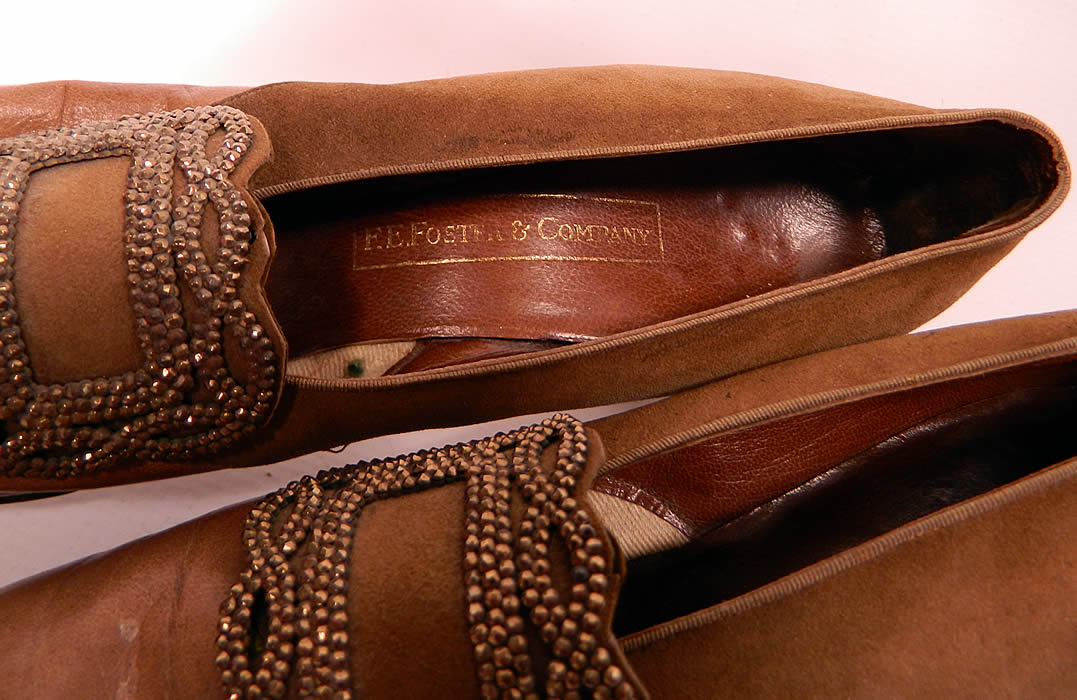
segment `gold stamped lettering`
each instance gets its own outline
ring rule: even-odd
[[[418,222],[412,222],[410,229],[410,239],[408,245],[410,247],[416,246],[417,242],[421,241],[424,235],[424,228],[428,225],[426,221],[420,221]]]
[[[557,223],[557,219],[554,217],[543,217],[539,219],[537,226],[537,231],[538,235],[541,240],[555,240],[558,236],[558,232],[553,229],[553,225]],[[549,222],[550,230],[548,233],[546,229],[547,222]]]
[[[364,229],[365,241],[364,251],[369,251],[373,249],[382,249],[381,245],[377,243],[378,234],[382,227],[373,227]]]
[[[361,236],[363,243],[362,250],[366,252],[385,249],[410,248],[423,244],[434,246],[449,244],[460,245],[509,241],[519,242],[526,241],[532,229],[541,241],[560,241],[589,244],[595,246],[610,244],[643,247],[649,246],[654,230],[647,228],[622,226],[599,223],[565,222],[554,216],[543,216],[529,224],[520,219],[513,221],[507,238],[498,227],[485,231],[480,224],[472,223],[447,224],[441,227],[422,221],[412,222],[405,233],[402,225],[388,225],[363,228],[357,236]]]
[[[377,225],[358,228],[354,235],[355,266],[393,267],[402,265],[492,259],[537,259],[645,262],[664,258],[660,213],[655,203],[597,197],[555,195],[525,195],[527,206],[516,209],[508,197],[496,198],[502,205],[470,214],[450,214],[442,218],[393,222],[384,219]],[[407,248],[409,253],[390,256],[380,252]]]

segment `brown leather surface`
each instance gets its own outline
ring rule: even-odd
[[[338,186],[266,201],[281,247],[269,281],[269,293],[295,354],[364,340],[465,337],[576,341],[628,330],[874,260],[885,254],[886,242],[876,212],[850,203],[799,172],[804,166],[786,155],[786,173],[769,179],[754,171],[771,154],[715,153],[708,160],[676,158],[659,165],[652,159],[570,165],[554,172],[513,170],[474,184],[423,187],[424,192],[371,197],[362,185]]]
[[[693,539],[806,483],[845,460],[931,418],[982,399],[1021,388],[1043,386],[1074,373],[1071,364],[1052,362],[915,388],[841,404],[805,414],[768,422],[656,455],[604,474],[596,482],[596,490],[630,501],[652,511]]]
[[[495,338],[566,342],[596,338],[660,322],[827,275],[956,236],[991,220],[1020,216],[1042,184],[1021,162],[1028,154],[1024,136],[1010,129],[982,125],[749,145],[689,153],[523,166],[328,186],[272,198],[265,203],[278,231],[279,253],[269,278],[269,294],[295,354],[364,341],[433,338]],[[455,361],[478,360],[460,348]]]
[[[112,83],[76,81],[57,81],[24,85],[0,87],[0,138],[53,127],[71,125],[84,120],[113,119],[124,115],[213,104],[237,92],[239,88],[222,86],[210,87],[179,85]]]
[[[245,563],[240,536],[249,506],[241,504],[116,550],[37,577],[0,591],[0,611],[5,623],[0,630],[4,651],[0,656],[0,697],[79,698],[219,698],[221,685],[211,655],[215,647],[217,610]]]

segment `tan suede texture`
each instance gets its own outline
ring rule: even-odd
[[[241,504],[133,543],[109,553],[41,575],[0,592],[0,646],[5,650],[0,656],[0,698],[22,698],[29,687],[38,698],[209,698],[223,695],[215,662],[218,610],[247,564],[241,533],[250,504]],[[479,687],[468,621],[464,579],[465,481],[377,501],[362,510],[351,552],[349,583],[350,660],[355,696],[373,698],[477,698]],[[610,646],[613,659],[633,677],[609,630],[621,577],[620,560],[611,555],[609,603],[601,616],[606,632],[598,640]],[[572,583],[569,557],[555,534],[551,548],[551,579],[566,600]],[[588,462],[578,477],[577,498],[581,498],[605,458],[599,435],[589,432]],[[557,457],[556,443],[543,453],[543,468],[550,471]],[[542,642],[529,632],[529,644],[539,660],[545,659]],[[523,505],[517,493],[511,508],[517,524],[523,515]],[[608,547],[612,547],[597,518],[592,519]],[[546,672],[537,668],[540,688]],[[299,697],[296,687],[288,697]]]
[[[873,541],[847,553],[852,565],[831,574],[832,560],[819,564],[816,583],[803,582],[766,601],[756,592],[725,604],[716,621],[652,643],[629,639],[630,659],[655,698],[908,697],[991,698],[1011,697],[1070,698],[1077,689],[1077,547],[1077,462],[1071,460],[978,499],[959,522],[946,522],[947,511],[902,528],[908,539],[872,553]],[[1029,491],[1000,506],[990,502],[1022,489]]]
[[[633,451],[653,449],[657,452],[669,451],[692,440],[673,440],[671,436],[688,434],[713,422],[739,414],[745,415],[780,402],[870,385],[898,377],[909,377],[974,361],[987,356],[1022,352],[1034,347],[1064,341],[1077,336],[1077,310],[1052,313],[964,325],[917,334],[913,337],[901,336],[836,349],[783,362],[749,371],[678,394],[676,401],[659,402],[593,422],[595,429],[602,433],[608,456],[613,460]]]
[[[417,494],[383,501],[364,510],[354,544],[353,593],[349,598],[349,613],[355,632],[353,644],[357,652],[351,656],[352,675],[358,697],[425,697],[436,687],[447,697],[478,697],[479,684],[476,678],[467,622],[463,612],[465,589],[462,571],[465,513],[465,484],[460,483]]]
[[[0,593],[0,612],[4,652],[0,656],[0,697],[7,699],[80,697],[89,699],[140,698],[212,698],[221,695],[214,657],[218,608],[246,562],[239,537],[249,507],[237,506],[63,569],[45,574]]]
[[[473,648],[465,613],[466,599],[463,565],[466,513],[466,484],[459,483],[377,502],[364,510],[354,543],[349,612],[353,629],[351,667],[354,687],[361,698],[467,698],[479,696]],[[584,490],[590,484],[605,458],[599,435],[590,432],[588,463],[578,482]],[[551,576],[555,588],[567,592],[572,584],[567,552],[561,558],[551,553]],[[620,576],[615,570],[610,575],[613,587],[612,602],[602,617],[608,631]],[[529,633],[529,645],[538,660],[544,657],[543,645],[536,635]],[[523,505],[517,493],[512,502],[513,518],[517,523],[523,514]],[[543,455],[544,469],[551,470],[557,449],[551,446]],[[541,689],[545,671],[535,668]],[[550,552],[559,552],[559,541],[555,538]],[[612,648],[616,663],[622,663],[617,650]],[[607,643],[614,643],[607,631]]]
[[[650,66],[607,66],[579,69],[569,68],[493,74],[392,85],[365,85],[321,83],[282,83],[253,89],[227,99],[228,103],[258,116],[274,136],[279,157],[257,177],[255,186],[260,194],[296,189],[311,181],[355,179],[364,176],[473,166],[488,162],[520,162],[654,150],[681,150],[691,142],[736,137],[750,142],[750,134],[931,113],[927,108],[814,84],[743,73]],[[326,123],[310,120],[310,112],[335,115]]]
[[[1003,123],[1035,135],[1040,145],[1030,157],[1051,186],[1019,217],[986,225],[971,234],[691,315],[567,347],[382,378],[330,381],[289,377],[275,415],[260,436],[228,454],[180,463],[146,463],[64,480],[63,488],[93,487],[234,466],[266,463],[380,434],[489,420],[510,415],[656,397],[766,364],[849,344],[905,333],[943,311],[1059,204],[1069,185],[1068,166],[1056,137],[1032,119],[1006,111],[942,112],[821,86],[741,73],[631,66],[500,74],[388,86],[286,83],[247,90],[225,100],[264,122],[276,152],[270,164],[252,176],[260,196],[336,182],[388,175],[532,162],[689,150],[768,140],[951,123]],[[151,109],[221,95],[172,86],[114,87],[78,83],[0,88],[0,102],[27,105],[0,113],[0,134],[9,135],[32,126],[68,123],[78,115]],[[56,489],[54,480],[0,476],[0,491]],[[65,337],[45,319],[35,320],[42,338]],[[262,320],[269,319],[268,306],[251,300]]]
[[[123,235],[101,235],[101,231],[120,233],[124,227],[123,199],[128,183],[129,158],[109,158],[44,169],[33,174],[20,210],[18,244],[15,259],[15,292],[27,351],[32,360],[35,380],[42,384],[71,382],[87,377],[112,376],[141,367],[143,360],[135,333],[135,314],[128,300],[130,292]],[[112,202],[114,206],[100,206],[100,202]]]

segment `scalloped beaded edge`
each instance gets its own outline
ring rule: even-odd
[[[602,621],[610,602],[610,551],[577,496],[580,473],[587,461],[587,435],[580,421],[560,414],[537,425],[479,441],[331,470],[294,482],[262,500],[249,514],[242,538],[249,551],[249,565],[220,608],[216,661],[228,698],[281,698],[290,693],[348,700],[353,697],[349,663],[348,578],[351,545],[362,509],[371,502],[452,483],[467,481],[464,557],[465,607],[481,698],[615,698],[629,700],[642,696],[618,662],[619,651],[603,637]],[[549,545],[553,537],[561,537],[570,556],[571,583],[568,592],[558,590],[550,574]],[[547,649],[544,673],[536,674],[526,626]],[[515,537],[509,509],[515,491],[524,502],[524,512]],[[540,464],[544,449],[557,443],[556,463],[548,474]]]
[[[0,140],[0,420],[8,421],[8,434],[0,445],[0,463],[6,476],[58,478],[104,470],[126,459],[157,460],[192,458],[219,452],[253,431],[271,413],[281,379],[279,358],[263,327],[238,296],[238,287],[248,260],[253,235],[248,201],[228,177],[250,147],[254,134],[249,117],[228,106],[206,106],[91,122]],[[120,375],[53,384],[36,384],[21,332],[14,289],[14,260],[20,202],[35,170],[63,164],[116,156],[132,159],[126,191],[124,240],[130,296],[143,366]],[[239,383],[226,366],[223,344],[226,332],[236,337],[247,361],[246,382]],[[219,247],[212,261],[201,248],[201,227],[210,205],[218,215]],[[187,329],[179,284],[187,287],[196,307],[186,311],[192,325]],[[221,142],[212,155],[206,152],[209,138],[223,130]]]

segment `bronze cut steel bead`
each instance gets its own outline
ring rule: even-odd
[[[221,607],[216,659],[225,690],[235,698],[276,697],[292,688],[316,697],[350,697],[349,633],[347,605],[351,537],[363,504],[459,481],[467,481],[462,556],[465,593],[463,604],[481,697],[539,698],[539,687],[551,698],[635,696],[608,648],[597,638],[609,585],[605,570],[608,552],[574,494],[575,475],[586,461],[586,434],[575,420],[559,415],[536,426],[464,445],[326,471],[293,483],[267,497],[251,511],[242,535],[249,550],[248,567]],[[553,551],[568,553],[567,570],[584,576],[560,591],[553,581],[550,542],[562,540]],[[556,441],[559,456],[552,474],[545,474],[540,455]],[[510,502],[519,496],[525,500],[521,523],[512,523]],[[527,626],[548,649],[533,656]],[[433,469],[440,475],[437,481],[413,479]],[[535,678],[535,658],[541,659],[544,683]],[[258,629],[270,630],[266,638],[257,643]],[[572,528],[588,530],[585,537]]]
[[[218,106],[119,118],[0,140],[0,328],[0,353],[8,360],[0,385],[0,418],[22,426],[0,444],[0,455],[8,464],[8,475],[62,476],[110,468],[127,458],[180,459],[208,454],[235,443],[230,433],[245,434],[268,417],[275,395],[278,358],[263,329],[234,296],[250,248],[225,254],[225,263],[236,276],[223,281],[209,270],[198,240],[205,210],[205,193],[192,185],[209,177],[221,196],[216,215],[218,226],[240,242],[250,239],[248,206],[242,193],[225,178],[249,147],[253,131],[247,117],[234,108]],[[86,159],[127,156],[132,162],[126,194],[125,240],[136,337],[147,363],[139,372],[46,387],[32,383],[31,363],[22,341],[11,279],[19,204],[32,171]],[[241,388],[224,366],[217,328],[229,327],[247,340],[248,384]],[[225,406],[187,399],[197,388],[244,392],[257,398],[242,406],[230,400]],[[187,310],[192,318],[204,320],[185,332],[177,284],[181,277],[204,307]],[[86,437],[62,435],[50,428],[52,423],[62,429],[71,423],[95,428]],[[172,196],[176,164],[188,182],[187,195]],[[206,139],[223,128],[226,137],[213,154],[206,154]],[[228,316],[205,308],[226,299],[235,307]],[[204,344],[187,363],[188,345],[196,348]]]

